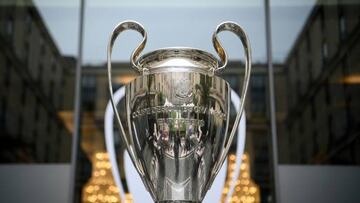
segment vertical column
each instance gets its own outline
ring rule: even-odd
[[[69,190],[70,188],[69,195],[69,203],[75,202],[75,195],[76,178],[77,158],[79,147],[80,128],[81,120],[81,104],[82,70],[82,66],[83,44],[83,40],[84,18],[85,0],[80,0],[80,20],[79,25],[78,48],[78,56],[76,65],[75,86],[75,95],[73,119],[74,119],[74,128],[72,140],[71,165],[70,181]]]
[[[267,54],[268,72],[269,92],[270,118],[271,138],[272,158],[274,187],[275,201],[273,202],[281,203],[279,187],[278,163],[278,154],[277,137],[276,114],[275,102],[274,81],[274,74],[272,60],[272,49],[271,24],[270,5],[269,0],[265,0],[265,18],[266,40],[266,50]]]

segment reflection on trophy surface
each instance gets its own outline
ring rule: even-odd
[[[168,199],[200,199],[208,184],[207,177],[212,171],[213,167],[220,158],[222,149],[225,143],[227,129],[226,124],[227,119],[225,113],[229,108],[229,88],[224,80],[215,80],[215,76],[211,78],[205,75],[196,73],[163,73],[144,77],[139,77],[128,85],[129,92],[133,89],[134,94],[127,95],[130,104],[132,129],[132,134],[144,136],[133,136],[135,149],[147,176],[151,179],[149,187],[156,188],[156,196]],[[179,77],[181,81],[185,78],[193,82],[194,88],[189,86],[186,88],[194,91],[182,94],[183,87],[176,85]],[[145,87],[150,94],[143,94]],[[154,84],[163,84],[159,88]],[[143,83],[142,87],[136,83]],[[171,92],[165,90],[176,90]]]
[[[221,65],[215,57],[204,51],[191,48],[165,48],[151,52],[139,57],[147,39],[147,34],[141,25],[132,21],[126,21],[118,25],[113,32],[108,48],[108,66],[109,86],[112,103],[123,139],[134,165],[155,202],[201,202],[221,167],[225,159],[241,117],[250,74],[251,56],[248,40],[241,27],[234,23],[228,22],[223,23],[218,26],[213,36],[214,46],[221,59]],[[125,86],[125,98],[126,112],[120,112],[126,115],[126,120],[121,121],[120,117],[113,100],[113,93],[111,81],[111,53],[114,42],[119,33],[128,29],[136,30],[143,35],[143,40],[133,53],[131,59],[132,67],[142,74]],[[228,130],[229,121],[231,88],[227,82],[215,74],[226,67],[227,61],[227,56],[218,39],[216,34],[223,31],[230,31],[238,35],[244,45],[246,62],[245,77],[241,96],[242,101],[232,130]],[[126,122],[129,129],[124,129],[122,122]]]

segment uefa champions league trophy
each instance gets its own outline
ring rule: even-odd
[[[147,35],[142,25],[133,21],[126,21],[117,25],[110,36],[107,53],[108,74],[110,97],[121,135],[131,159],[145,186],[156,203],[201,203],[225,159],[233,139],[243,111],[251,70],[251,53],[250,46],[247,35],[240,26],[232,22],[225,22],[220,24],[213,35],[213,44],[220,58],[220,62],[211,54],[198,49],[181,47],[164,48],[139,56],[146,43]],[[125,86],[125,98],[126,112],[122,112],[125,116],[128,129],[124,129],[120,116],[114,101],[111,77],[111,54],[114,43],[118,35],[125,30],[136,30],[143,36],[143,40],[131,55],[131,65],[140,75]],[[236,34],[243,43],[245,56],[245,73],[241,96],[241,103],[232,130],[228,130],[230,110],[231,87],[226,81],[216,75],[227,66],[227,55],[218,39],[217,34],[223,31],[230,31]]]

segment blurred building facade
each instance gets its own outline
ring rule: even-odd
[[[279,131],[279,153],[280,163],[291,164],[329,164],[356,165],[360,164],[360,60],[360,4],[345,3],[341,4],[335,3],[333,4],[319,4],[313,8],[307,20],[285,62],[288,108],[286,112],[286,120],[278,121]],[[277,92],[283,90],[277,88]]]
[[[66,66],[65,62],[44,23],[38,11],[31,1],[16,1],[18,2],[0,6],[0,119],[0,162],[69,162],[71,150],[71,133],[59,115],[60,111],[72,109],[73,77],[70,72],[74,67]]]

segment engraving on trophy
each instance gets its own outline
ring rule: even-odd
[[[192,95],[193,89],[191,86],[191,80],[190,82],[189,78],[184,77],[176,81],[175,82],[175,87],[176,91],[175,94],[176,98],[177,98],[184,101],[185,102],[190,100]]]
[[[140,109],[132,113],[132,118],[136,118],[142,116],[153,114],[170,113],[180,112],[181,113],[188,113],[203,114],[208,113],[212,114],[218,118],[221,119],[226,120],[226,114],[224,113],[220,110],[216,110],[212,108],[208,109],[206,107],[198,106],[165,106],[167,107],[161,106],[155,106],[157,107],[152,107]]]

